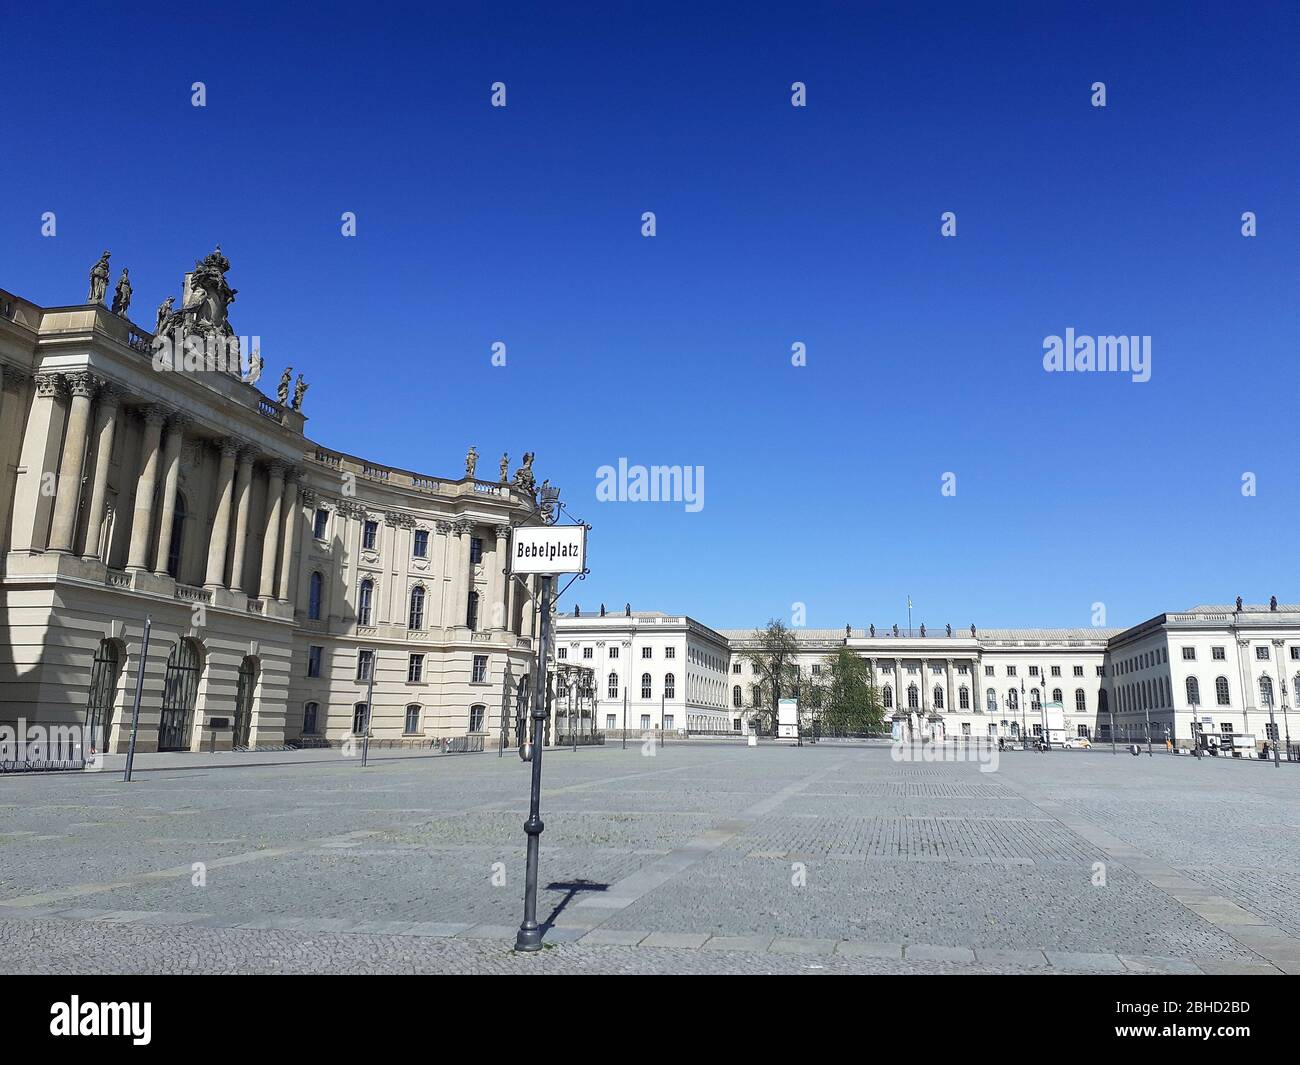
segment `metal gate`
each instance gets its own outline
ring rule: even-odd
[[[190,640],[181,640],[170,652],[164,683],[163,702],[160,721],[158,751],[180,751],[189,749],[192,719],[195,706],[200,667],[198,651]]]
[[[97,650],[92,669],[89,695],[87,704],[85,734],[83,741],[87,746],[94,745],[97,750],[107,750],[111,729],[119,661],[117,649],[110,640],[102,640]]]
[[[253,693],[256,676],[256,664],[254,658],[246,657],[241,664],[238,675],[232,744],[236,748],[247,748],[249,739],[251,724]]]

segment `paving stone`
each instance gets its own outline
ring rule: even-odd
[[[1044,952],[1054,968],[1106,971],[1125,971],[1125,966],[1117,955],[1098,953],[1070,952],[1053,951],[1049,949]]]
[[[708,934],[686,933],[653,932],[643,938],[638,945],[642,947],[660,947],[686,949],[700,949],[709,938]]]
[[[1049,963],[1043,951],[990,949],[981,947],[974,950],[976,961],[982,964],[1006,965],[1022,969],[1035,969],[1048,967]]]
[[[971,963],[975,961],[975,953],[971,948],[918,944],[906,944],[904,954],[905,959],[915,961],[943,961],[959,963]]]
[[[876,943],[867,942],[841,941],[836,944],[835,953],[841,956],[855,958],[869,957],[896,960],[901,960],[903,955],[903,948],[901,944]]]
[[[712,936],[703,945],[702,949],[711,950],[721,950],[766,951],[772,942],[773,937],[767,936]]]
[[[809,938],[778,937],[772,941],[769,950],[774,953],[789,954],[828,955],[834,953],[838,942],[834,940]]]
[[[649,933],[643,930],[627,931],[619,931],[601,928],[597,928],[588,932],[580,938],[579,942],[585,945],[598,946],[633,946],[639,944]]]
[[[1138,972],[1196,975],[1202,971],[1195,964],[1187,960],[1161,958],[1142,956],[1119,955],[1120,960],[1127,969]]]

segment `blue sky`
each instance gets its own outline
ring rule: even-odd
[[[308,433],[331,447],[434,475],[456,475],[472,442],[491,476],[501,453],[537,452],[536,474],[561,485],[574,513],[593,523],[589,578],[567,600],[686,611],[719,628],[757,624],[805,603],[809,626],[905,623],[909,593],[918,625],[1089,625],[1095,601],[1118,626],[1204,601],[1296,599],[1297,423],[1300,36],[1295,5],[743,5],[499,5],[315,5],[273,13],[236,3],[181,18],[174,7],[9,12],[0,75],[7,131],[0,167],[0,285],[48,306],[84,300],[87,270],[104,247],[131,273],[140,323],[218,241],[231,260],[236,330],[261,336],[270,390],[286,362],[308,376]],[[1152,378],[1043,373],[1043,337],[1077,332],[1152,336]],[[706,505],[595,502],[596,469],[618,462],[704,466]],[[941,212],[957,213],[958,236],[940,238]],[[58,237],[40,237],[43,211],[57,212]],[[357,237],[340,236],[341,212],[357,212]],[[789,105],[793,81],[807,83],[808,107]],[[1259,236],[1241,236],[1241,212],[1257,213]],[[492,82],[506,82],[508,106],[490,107]],[[1092,82],[1107,83],[1107,107],[1090,106]],[[658,235],[641,237],[641,212],[656,212]],[[190,106],[192,82],[207,84],[207,107]],[[794,341],[807,344],[808,366],[789,365]],[[492,342],[507,344],[507,366],[490,366]],[[1257,496],[1242,497],[1243,472],[1257,474]],[[957,495],[939,493],[946,471],[957,474]]]

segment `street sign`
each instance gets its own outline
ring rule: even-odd
[[[585,569],[586,525],[557,525],[517,527],[513,530],[510,551],[510,572],[515,575],[532,574],[552,575],[570,573],[582,573]]]

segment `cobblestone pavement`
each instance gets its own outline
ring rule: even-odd
[[[971,762],[897,763],[886,746],[670,744],[650,757],[638,745],[545,753],[540,915],[549,922],[545,952],[516,957],[510,949],[521,914],[528,767],[509,755],[379,756],[363,769],[356,759],[279,754],[274,761],[231,767],[195,756],[157,757],[125,785],[115,772],[0,777],[0,971],[9,972],[1085,972],[1295,972],[1300,970],[1300,859],[1296,849],[1298,767],[1166,755],[1136,758],[1103,750],[1005,753],[992,773]]]

